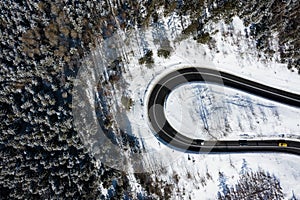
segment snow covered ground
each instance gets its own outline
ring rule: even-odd
[[[233,89],[215,85],[206,85],[202,83],[192,83],[181,86],[171,93],[165,106],[166,116],[168,120],[174,128],[182,133],[196,138],[211,139],[225,139],[241,137],[248,138],[281,137],[287,138],[300,136],[300,113],[299,109],[293,108],[239,91]]]
[[[247,168],[254,170],[262,169],[276,175],[280,180],[285,196],[290,199],[293,191],[300,198],[299,188],[300,174],[298,166],[300,158],[294,155],[278,154],[236,154],[192,155],[172,149],[159,142],[154,136],[149,124],[146,107],[149,92],[157,80],[169,72],[179,68],[192,66],[214,68],[269,85],[294,92],[300,93],[300,80],[298,75],[287,70],[287,65],[278,63],[279,55],[275,53],[274,57],[270,58],[258,52],[253,42],[245,36],[245,27],[239,18],[235,16],[232,23],[228,25],[221,21],[209,25],[204,28],[210,32],[215,45],[200,44],[188,37],[182,40],[176,40],[181,30],[173,30],[176,23],[176,16],[172,16],[146,30],[137,30],[128,35],[120,34],[120,38],[125,38],[120,54],[125,61],[125,72],[123,76],[126,82],[121,88],[116,89],[114,100],[117,105],[121,105],[121,99],[124,94],[128,95],[133,101],[132,108],[121,113],[116,110],[115,115],[117,119],[125,115],[130,125],[122,128],[126,132],[139,138],[144,151],[141,161],[143,165],[143,171],[157,171],[153,175],[176,186],[172,194],[178,199],[215,199],[217,194],[220,189],[218,180],[219,172],[224,172],[228,184],[233,185],[239,176],[243,164],[247,163]],[[283,137],[289,137],[300,134],[300,111],[295,109],[238,91],[218,86],[207,86],[200,84],[187,84],[176,89],[171,95],[166,104],[166,111],[167,117],[175,128],[190,136],[205,138],[230,138],[251,137]],[[149,48],[153,51],[154,64],[148,66],[139,64],[138,60]],[[165,40],[169,40],[168,49],[172,49],[170,57],[166,59],[157,56],[158,49],[164,48]],[[274,33],[273,50],[279,50],[276,37]],[[174,181],[174,174],[178,174],[178,181]]]
[[[180,191],[185,191],[186,195],[183,198],[178,194],[177,199],[216,199],[217,195],[217,191],[221,191],[223,186],[220,185],[219,172],[224,173],[227,185],[232,186],[238,181],[240,175],[246,171],[254,171],[263,170],[268,171],[271,175],[275,175],[279,178],[284,194],[287,198],[291,198],[293,193],[299,198],[300,187],[298,183],[300,178],[298,164],[300,160],[298,156],[282,154],[231,154],[197,155],[185,155],[185,157],[177,160],[168,167],[165,173],[161,176],[163,180],[169,181],[174,183],[173,177],[176,172],[180,178],[177,184]],[[173,195],[176,196],[175,190]]]

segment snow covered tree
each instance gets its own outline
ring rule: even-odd
[[[237,183],[228,191],[228,186],[224,184],[223,176],[220,176],[223,183],[221,190],[217,193],[218,199],[265,199],[272,200],[281,199],[284,197],[280,183],[278,179],[275,175],[269,175],[271,173],[260,170],[256,172],[249,171],[244,174],[241,174],[239,179]]]

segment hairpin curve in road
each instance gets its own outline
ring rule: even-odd
[[[298,108],[300,108],[300,95],[289,92],[268,86],[249,80],[224,72],[219,71],[212,69],[191,67],[177,70],[170,73],[159,80],[153,88],[150,94],[147,106],[150,123],[157,138],[169,146],[183,151],[194,152],[210,153],[235,152],[239,153],[248,152],[280,152],[300,155],[300,141],[285,139],[270,140],[266,139],[262,140],[255,139],[231,140],[207,140],[191,138],[181,134],[172,127],[166,118],[164,111],[164,105],[170,93],[177,87],[188,82],[202,82],[222,85],[236,89],[277,102]]]

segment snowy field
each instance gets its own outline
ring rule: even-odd
[[[284,137],[285,138],[300,136],[300,129],[299,125],[300,113],[299,109],[294,108],[274,102],[239,91],[229,88],[225,88],[221,86],[198,83],[194,83],[181,86],[171,93],[165,105],[165,109],[167,119],[176,130],[182,133],[196,138],[213,139],[256,138]]]

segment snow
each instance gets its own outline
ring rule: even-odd
[[[219,188],[218,178],[219,172],[223,172],[227,178],[227,184],[235,184],[241,170],[242,162],[246,161],[249,168],[256,171],[260,168],[274,174],[280,179],[283,190],[287,198],[291,197],[293,191],[299,196],[296,192],[300,191],[300,173],[298,167],[299,157],[286,154],[199,154],[189,154],[171,148],[158,141],[151,128],[147,115],[147,99],[152,88],[159,79],[170,72],[179,68],[195,66],[217,69],[275,87],[294,92],[300,93],[300,80],[298,75],[287,70],[287,65],[278,63],[278,53],[270,60],[256,50],[255,45],[244,33],[245,27],[239,18],[235,16],[230,26],[221,21],[213,23],[205,27],[211,34],[214,40],[214,46],[200,44],[193,40],[189,36],[184,39],[178,39],[180,30],[167,30],[175,25],[177,16],[173,15],[168,17],[158,25],[152,26],[145,30],[137,29],[124,37],[119,54],[123,57],[125,63],[125,72],[123,76],[126,82],[122,88],[116,88],[114,102],[122,108],[121,100],[122,96],[126,92],[135,102],[130,110],[120,112],[116,110],[114,114],[116,119],[126,116],[131,125],[123,127],[124,131],[139,138],[143,151],[139,161],[129,156],[128,160],[134,166],[140,161],[142,168],[130,168],[129,172],[151,172],[156,171],[158,177],[176,186],[180,193],[173,191],[174,199],[215,199]],[[165,105],[167,118],[176,129],[190,136],[205,138],[239,138],[246,134],[250,137],[280,137],[282,133],[287,137],[294,137],[300,135],[299,120],[299,110],[231,89],[218,86],[210,86],[197,83],[183,85],[172,92]],[[161,38],[172,38],[170,45],[172,49],[171,57],[167,59],[157,56],[157,50],[162,47]],[[138,61],[149,48],[153,51],[153,56],[155,63],[151,66],[140,65]],[[172,178],[175,173],[179,175],[179,182],[175,184]],[[273,42],[275,51],[278,47],[275,32]],[[132,186],[137,190],[138,186],[136,180],[132,178]],[[206,172],[212,175],[212,180],[207,177]],[[206,183],[201,184],[204,178]],[[229,129],[224,132],[224,127]],[[163,174],[162,169],[166,170]]]
[[[249,33],[249,27],[245,27],[242,21],[237,17],[233,17],[232,28],[234,33],[232,37],[225,37],[221,34],[229,34],[231,30],[228,30],[227,26],[222,21],[217,24],[212,24],[211,31],[222,30],[217,33],[214,38],[216,41],[216,48],[220,52],[211,52],[211,50],[207,50],[211,56],[212,61],[218,69],[232,73],[245,78],[269,85],[272,84],[272,87],[280,88],[289,91],[300,94],[300,88],[296,86],[300,81],[297,73],[292,72],[287,70],[287,65],[278,63],[278,53],[274,55],[273,60],[264,60],[264,55],[260,53],[256,50],[255,45],[250,39],[246,38],[244,30],[247,29]],[[278,39],[275,32],[273,42],[273,49],[277,52],[279,52]],[[258,59],[258,54],[261,54],[262,59]]]
[[[300,160],[299,156],[283,154],[255,154],[248,153],[246,154],[223,154],[215,155],[217,154],[209,155],[191,155],[191,160],[187,160],[187,156],[172,163],[167,170],[169,172],[165,175],[166,179],[171,176],[174,172],[178,172],[182,180],[179,181],[178,186],[182,191],[184,187],[187,195],[183,198],[185,199],[191,198],[192,199],[216,199],[217,191],[219,191],[219,172],[223,172],[227,179],[226,182],[229,186],[233,186],[239,178],[239,176],[242,172],[243,163],[246,162],[246,171],[257,171],[261,169],[267,171],[271,174],[275,174],[279,179],[285,195],[286,196],[291,198],[293,190],[297,196],[297,191],[300,191],[299,180],[300,176],[298,166]],[[201,179],[205,179],[205,184],[201,185]],[[190,173],[193,177],[188,178],[186,173]],[[207,173],[211,175],[211,179],[207,178]]]
[[[177,88],[168,97],[165,108],[166,116],[168,120],[175,129],[181,133],[195,138],[210,139],[223,139],[236,138],[241,135],[247,136],[252,138],[275,137],[285,137],[300,136],[300,132],[299,123],[300,113],[299,109],[290,107],[242,92],[230,88],[226,88],[216,85],[212,85],[200,83],[190,83]]]

